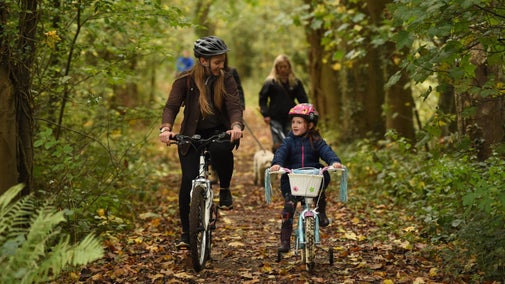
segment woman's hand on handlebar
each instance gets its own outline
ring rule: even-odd
[[[170,138],[174,137],[176,134],[169,130],[164,130],[166,131],[162,131],[159,135],[159,138],[162,143],[169,144],[170,140]]]
[[[226,133],[230,135],[230,141],[232,142],[241,138],[242,138],[242,130],[240,126],[234,125],[231,130],[226,131]]]

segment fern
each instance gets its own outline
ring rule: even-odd
[[[77,244],[71,244],[68,236],[59,230],[59,225],[66,221],[62,211],[58,211],[48,202],[37,204],[33,196],[28,196],[21,199],[15,200],[23,186],[19,185],[13,187],[0,197],[0,267],[2,267],[2,273],[0,277],[0,283],[43,283],[55,278],[64,269],[68,266],[74,266],[86,264],[103,257],[103,249],[98,239],[90,234]]]

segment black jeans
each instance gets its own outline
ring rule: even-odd
[[[183,232],[189,232],[189,214],[191,197],[190,196],[191,188],[193,179],[198,176],[199,164],[199,159],[200,153],[191,147],[188,151],[186,155],[182,155],[179,150],[179,157],[182,173],[182,177],[179,195],[179,210],[181,223]],[[211,164],[218,174],[221,188],[229,188],[234,168],[234,158],[232,150],[235,145],[228,141],[211,144],[209,148],[211,156]]]

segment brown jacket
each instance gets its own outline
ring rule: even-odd
[[[168,98],[166,102],[162,116],[162,127],[168,127],[172,129],[175,119],[181,107],[184,106],[184,115],[181,127],[180,133],[186,135],[190,136],[195,134],[198,121],[200,117],[199,91],[188,73],[177,78],[174,82]],[[231,129],[232,125],[239,124],[243,130],[243,112],[236,83],[231,74],[225,72],[225,87],[226,93],[224,101],[224,105],[222,109],[221,118],[225,123],[226,129]]]

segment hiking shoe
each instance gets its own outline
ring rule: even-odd
[[[189,233],[183,233],[182,235],[181,233],[181,238],[176,245],[176,248],[183,250],[188,249],[189,247]]]
[[[290,242],[288,241],[281,241],[281,244],[278,249],[278,252],[285,253],[289,252],[290,248]]]
[[[232,209],[233,207],[233,202],[231,193],[229,189],[220,189],[219,196],[219,209],[228,210]]]

